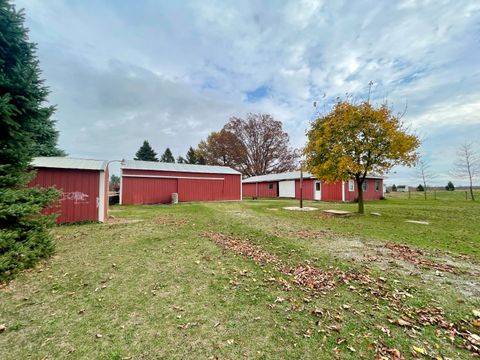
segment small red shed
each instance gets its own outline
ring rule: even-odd
[[[228,167],[173,163],[127,160],[121,165],[121,177],[120,204],[147,204],[170,203],[172,193],[177,193],[179,202],[209,201],[241,200],[242,182],[241,173]]]
[[[283,173],[263,175],[244,179],[242,183],[242,189],[243,197],[267,197],[300,198],[300,171]],[[303,173],[303,198],[307,200],[338,201],[354,201],[358,195],[358,191],[356,183],[353,179],[346,181],[340,181],[331,183],[316,179],[311,173]],[[375,176],[367,176],[364,183],[363,194],[365,200],[375,200],[380,199],[383,195],[383,178]]]
[[[98,221],[103,222],[107,219],[108,203],[108,183],[109,179],[108,170],[108,162],[101,160],[78,159],[62,157],[38,157],[33,159],[32,166],[36,171],[36,177],[30,182],[29,186],[54,187],[62,192],[59,203],[59,208],[48,209],[47,212],[53,212],[58,211],[57,223],[65,223],[85,221]]]

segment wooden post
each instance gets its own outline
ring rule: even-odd
[[[411,198],[411,191],[409,188],[408,193],[408,197],[410,201]]]
[[[469,192],[465,191],[465,199],[468,200],[468,193]]]
[[[303,208],[303,166],[301,163],[300,168],[300,190],[300,208]]]
[[[434,188],[434,200],[436,200],[436,191]]]

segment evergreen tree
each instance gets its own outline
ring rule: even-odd
[[[178,156],[177,161],[177,163],[187,163],[187,160],[181,156]]]
[[[50,118],[54,111],[54,107],[44,106],[49,92],[40,76],[40,71],[35,52],[35,44],[28,42],[28,31],[24,26],[24,13],[17,11],[7,0],[0,0],[0,174],[0,281],[10,280],[17,271],[34,266],[40,259],[53,253],[54,245],[47,228],[53,224],[53,216],[43,216],[40,211],[57,198],[58,192],[53,189],[28,188],[27,185],[35,173],[28,171],[33,156],[42,155],[59,154],[55,144],[58,134],[54,128],[54,123]]]
[[[151,161],[159,162],[158,161],[157,154],[150,145],[148,141],[146,140],[145,140],[142,145],[136,153],[135,156],[134,160]]]
[[[445,188],[448,191],[454,191],[455,189],[454,184],[450,181],[449,181]]]
[[[198,157],[197,164],[202,165],[206,165],[206,161],[204,156],[201,155]]]
[[[186,155],[186,162],[190,164],[197,164],[198,162],[197,154],[196,154],[195,150],[191,147],[190,147]]]
[[[424,192],[425,190],[424,186],[421,184],[418,185],[416,190],[419,192]]]
[[[397,192],[397,188],[395,184],[393,184],[391,190],[393,192]]]
[[[167,148],[161,157],[160,161],[163,162],[171,163],[175,163],[175,159],[170,149],[167,146]]]

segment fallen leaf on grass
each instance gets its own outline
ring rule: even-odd
[[[472,311],[473,315],[477,317],[478,318],[480,318],[480,310],[474,309]]]
[[[414,346],[413,347],[413,351],[415,351],[411,354],[415,356],[415,354],[427,355],[427,351],[423,348],[418,347]]]
[[[376,325],[375,327],[379,330],[384,333],[389,337],[391,336],[391,332],[390,329],[387,328],[380,325]]]
[[[6,325],[4,324],[0,324],[0,333],[4,332],[6,329]]]
[[[400,318],[399,319],[393,320],[389,320],[390,323],[401,326],[406,327],[411,327],[412,325],[411,323]]]

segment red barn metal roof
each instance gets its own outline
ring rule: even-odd
[[[300,179],[300,171],[294,171],[292,172],[287,172],[281,173],[271,174],[256,176],[251,177],[243,180],[242,183],[270,182],[288,180],[293,180]],[[306,172],[303,173],[303,178],[307,179],[316,177],[313,174]],[[367,178],[383,179],[383,177],[376,175],[367,175]]]
[[[168,171],[175,172],[203,173],[216,174],[235,174],[239,176],[240,172],[239,172],[229,167],[223,166],[199,165],[193,164],[173,163],[159,162],[147,161],[127,160],[121,165],[121,169],[136,170]]]
[[[31,164],[33,167],[70,169],[91,170],[98,170],[105,171],[108,161],[103,160],[83,159],[78,158],[56,157],[37,157],[32,160]]]

